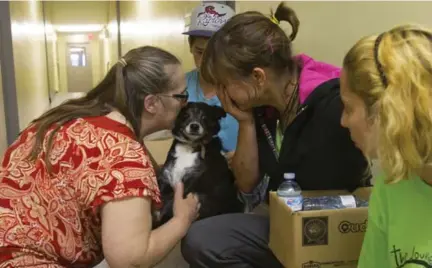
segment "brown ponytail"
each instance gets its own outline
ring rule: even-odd
[[[115,78],[116,83],[115,98],[118,102],[116,109],[127,118],[133,129],[138,138],[139,137],[140,129],[139,123],[141,119],[141,114],[135,114],[128,108],[129,104],[126,87],[126,80],[125,76],[127,65],[128,64],[125,58],[121,58],[116,64],[115,69],[116,67],[116,80]]]
[[[255,67],[266,68],[271,68],[277,75],[286,74],[294,74],[297,70],[297,63],[293,58],[291,46],[292,41],[296,37],[300,23],[294,11],[282,2],[277,8],[274,14],[265,15],[259,12],[253,11],[238,14],[233,17],[217,32],[212,37],[209,41],[203,56],[201,67],[201,74],[204,80],[211,84],[217,85],[226,84],[228,78],[241,79],[250,75]],[[290,23],[292,27],[292,32],[289,38],[278,24],[277,21],[286,21]]]
[[[292,32],[290,36],[289,37],[290,41],[294,41],[297,35],[300,24],[300,22],[294,10],[288,7],[285,3],[286,2],[281,2],[274,13],[274,17],[279,21],[285,21],[289,23],[290,24],[292,28]]]

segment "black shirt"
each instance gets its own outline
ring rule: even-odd
[[[273,107],[259,107],[254,110],[258,144],[260,178],[263,178],[266,173],[270,178],[267,190],[276,190],[283,179],[283,173],[296,173],[296,179],[302,190],[337,190],[342,189],[352,191],[361,186],[370,185],[370,172],[368,172],[368,163],[360,150],[356,148],[350,137],[349,131],[341,126],[340,123],[343,107],[340,96],[339,87],[339,79],[332,79],[320,85],[313,91],[299,108],[299,112],[294,120],[285,130],[278,160],[275,155],[262,126],[263,122],[267,127],[274,142],[278,115]]]

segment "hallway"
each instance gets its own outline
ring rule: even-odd
[[[143,45],[158,46],[171,52],[180,59],[186,72],[194,68],[194,64],[187,38],[181,33],[189,26],[191,10],[200,2],[196,1],[162,1],[141,0],[131,1],[0,1],[0,61],[1,65],[0,118],[0,154],[14,140],[17,134],[35,118],[51,107],[57,105],[69,97],[80,96],[96,85],[121,56],[131,49]],[[327,62],[339,65],[346,50],[359,37],[385,29],[402,22],[412,21],[430,26],[431,20],[429,12],[430,2],[419,3],[403,2],[290,2],[290,6],[295,9],[301,19],[301,29],[294,46],[296,53],[306,53]],[[267,14],[270,8],[275,8],[279,2],[271,1],[212,1],[222,3],[226,2],[238,12],[256,10]],[[387,13],[392,9],[392,15],[383,19],[380,14]],[[284,23],[280,26],[288,32],[292,31],[288,25]],[[368,14],[369,19],[365,21],[361,14]],[[316,31],[316,29],[333,29],[330,31]]]

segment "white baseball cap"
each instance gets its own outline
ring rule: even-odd
[[[209,3],[207,2],[202,4],[195,8],[191,14],[190,23],[186,32],[182,34],[194,36],[210,37],[224,25],[229,19],[235,15],[234,10],[229,6],[217,3]]]

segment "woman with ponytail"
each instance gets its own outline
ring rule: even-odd
[[[426,28],[410,25],[404,25],[383,33],[361,39],[345,56],[341,78],[341,92],[344,108],[341,124],[350,130],[351,136],[356,145],[368,158],[378,158],[384,173],[376,179],[369,207],[368,226],[359,263],[359,268],[382,267],[403,267],[412,265],[416,267],[431,267],[432,263],[432,208],[430,204],[432,195],[432,31]]]
[[[151,209],[161,202],[151,157],[142,144],[143,137],[157,131],[171,128],[180,109],[187,100],[186,83],[179,60],[171,54],[158,48],[146,46],[131,50],[113,67],[99,84],[82,98],[67,101],[38,118],[20,134],[16,141],[7,149],[0,167],[0,267],[53,267],[93,267],[105,257],[110,267],[152,267],[166,255],[184,235],[197,214],[198,202],[194,195],[183,198],[183,185],[178,185],[175,193],[174,218],[159,228],[152,231]]]
[[[271,17],[252,11],[235,15],[210,38],[204,53],[200,70],[203,80],[214,86],[225,110],[239,121],[239,132],[237,146],[231,165],[243,200],[252,211],[256,206],[267,202],[267,192],[276,190],[283,179],[283,173],[295,173],[297,182],[303,190],[317,190],[338,189],[353,190],[362,185],[368,185],[369,176],[367,161],[351,140],[348,131],[339,125],[343,107],[340,97],[339,80],[340,69],[329,64],[317,61],[306,55],[293,55],[291,45],[297,35],[300,23],[294,11],[281,2]],[[268,237],[269,221],[268,216],[261,216],[254,214],[228,214],[207,219],[194,223],[182,243],[182,254],[192,267],[282,267],[268,247]],[[289,37],[280,26],[280,22],[287,22],[293,27]]]

